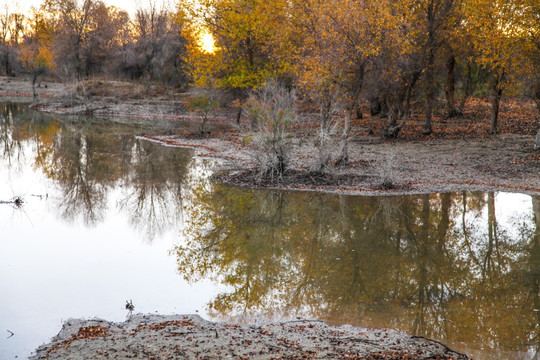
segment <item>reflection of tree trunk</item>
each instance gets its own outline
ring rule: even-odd
[[[532,200],[533,202],[533,211],[535,227],[535,232],[532,240],[531,253],[531,261],[530,259],[531,267],[532,284],[531,294],[533,298],[534,309],[536,309],[536,327],[540,326],[540,302],[540,196],[533,196]],[[540,359],[540,340],[537,336],[537,343],[532,346],[536,346],[536,353],[534,359]]]
[[[462,191],[462,203],[463,207],[462,212],[462,229],[464,237],[464,240],[468,250],[469,254],[469,256],[475,264],[479,267],[481,267],[479,259],[476,256],[474,251],[473,251],[469,237],[469,232],[467,228],[466,222],[467,204],[467,195],[466,191]]]
[[[538,196],[533,196],[532,201],[533,199],[533,203],[534,221],[536,226],[534,239],[535,243],[539,248],[540,246],[540,197]]]
[[[451,203],[451,193],[444,193],[440,196],[442,197],[441,202],[441,219],[438,227],[437,238],[442,247],[443,240],[447,233],[449,228],[450,222],[449,216]]]
[[[422,207],[421,218],[422,224],[420,232],[420,245],[419,258],[420,262],[418,270],[418,312],[414,324],[414,333],[418,335],[426,335],[425,318],[425,308],[427,301],[426,297],[427,297],[426,291],[428,282],[428,271],[427,266],[429,235],[429,215],[430,211],[429,194],[424,194],[422,197]]]
[[[494,249],[497,236],[497,224],[495,214],[495,200],[494,192],[488,192],[488,243],[486,252],[483,264],[482,273],[482,277],[485,279],[488,274],[492,269],[492,257]]]
[[[467,195],[466,191],[463,191],[462,194],[462,206],[463,204],[462,213],[462,227],[463,233],[466,239],[468,236],[468,232],[466,228],[466,223],[467,203]]]

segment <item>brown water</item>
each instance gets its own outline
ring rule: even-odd
[[[540,327],[540,197],[502,193],[452,193],[395,197],[358,197],[310,193],[257,191],[231,187],[209,180],[214,163],[192,158],[187,151],[169,148],[138,139],[136,135],[150,130],[93,119],[60,118],[38,114],[19,106],[3,106],[0,121],[0,201],[20,196],[25,200],[22,208],[0,203],[0,332],[0,359],[21,358],[55,334],[67,317],[101,317],[119,322],[126,318],[125,300],[134,300],[135,312],[198,313],[207,318],[240,321],[293,318],[299,316],[320,319],[335,325],[348,324],[369,327],[397,328],[416,335],[435,338],[478,359],[538,359]]]

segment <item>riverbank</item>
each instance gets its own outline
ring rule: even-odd
[[[227,323],[209,322],[196,315],[133,315],[125,323],[114,323],[103,320],[81,320],[71,319],[65,322],[61,331],[51,342],[38,348],[31,360],[46,359],[97,359],[101,358],[124,359],[221,359],[226,358],[241,359],[469,359],[466,355],[456,352],[439,342],[421,337],[416,337],[394,330],[357,328],[348,326],[330,327],[319,321],[299,320],[250,326]]]
[[[203,140],[179,135],[143,136],[148,140],[161,142],[167,145],[194,149],[196,156],[221,159],[224,171],[217,175],[219,179],[239,186],[263,188],[334,192],[355,195],[395,195],[459,191],[503,191],[540,195],[540,153],[533,151],[530,145],[532,137],[525,135],[503,134],[481,139],[454,139],[404,142],[383,140],[357,136],[349,150],[350,161],[348,166],[335,167],[331,173],[319,173],[311,171],[310,165],[315,163],[314,155],[317,150],[313,144],[305,144],[292,150],[290,169],[280,181],[259,181],[255,168],[257,163],[253,155],[253,150],[241,142],[236,132],[211,135]],[[390,181],[389,185],[383,186],[383,181]]]
[[[464,118],[449,120],[437,114],[434,118],[434,134],[424,137],[419,135],[420,119],[410,121],[395,140],[383,139],[378,133],[385,120],[367,115],[353,122],[353,134],[349,145],[349,165],[335,167],[324,173],[316,172],[318,152],[313,135],[317,129],[316,114],[303,113],[303,124],[292,135],[294,145],[290,153],[290,170],[278,181],[260,180],[256,171],[257,159],[256,152],[248,140],[253,135],[245,124],[237,127],[234,108],[225,108],[210,119],[210,124],[219,124],[222,129],[197,136],[193,133],[177,133],[172,125],[176,122],[200,121],[185,109],[184,102],[186,94],[177,88],[147,87],[134,83],[90,81],[82,85],[43,82],[38,90],[40,102],[34,108],[40,111],[63,114],[77,114],[109,117],[118,121],[138,122],[142,119],[159,124],[154,133],[141,137],[167,145],[193,149],[196,156],[220,159],[222,171],[216,177],[231,184],[248,187],[335,192],[360,195],[381,194],[391,195],[469,190],[520,192],[540,196],[540,152],[532,149],[537,126],[533,104],[506,99],[501,109],[501,132],[496,135],[487,135],[488,123],[485,117],[489,112],[489,103],[473,98]],[[30,82],[19,79],[0,78],[0,89],[11,95],[16,94],[23,98],[31,93]],[[368,126],[375,130],[375,135],[369,134]]]

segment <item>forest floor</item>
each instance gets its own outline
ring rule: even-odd
[[[61,331],[51,342],[38,348],[31,360],[46,359],[153,359],[350,359],[469,359],[466,355],[456,352],[439,342],[421,337],[416,337],[394,330],[357,328],[348,326],[338,327],[330,327],[321,322],[298,319],[294,321],[247,326],[236,324],[209,322],[196,315],[176,315],[172,316],[152,315],[133,315],[125,323],[113,323],[102,320],[81,320],[71,319],[65,322]]]
[[[216,176],[222,180],[239,186],[337,192],[351,194],[401,194],[471,190],[519,192],[540,195],[540,151],[533,151],[534,137],[540,125],[532,101],[508,98],[502,100],[500,115],[500,132],[496,135],[489,135],[489,99],[471,98],[467,103],[464,116],[450,120],[444,116],[444,102],[440,102],[433,121],[433,133],[428,136],[422,135],[422,104],[414,108],[410,121],[404,126],[397,139],[385,139],[380,135],[386,121],[378,116],[370,116],[366,103],[362,107],[363,118],[354,120],[349,152],[349,163],[345,166],[336,166],[323,173],[315,171],[319,151],[315,145],[315,137],[318,127],[316,109],[305,104],[300,111],[300,119],[292,133],[291,161],[289,169],[279,181],[260,180],[256,169],[259,155],[247,140],[254,135],[245,119],[238,125],[235,120],[236,108],[224,108],[211,116],[208,129],[217,129],[201,135],[194,132],[178,133],[174,124],[189,121],[196,123],[202,121],[185,109],[186,93],[178,89],[127,82],[94,80],[79,84],[65,84],[43,81],[38,89],[39,102],[34,108],[44,112],[108,117],[116,121],[129,122],[145,121],[160,125],[142,137],[172,146],[192,148],[197,156],[221,160],[223,171]],[[6,100],[31,101],[31,82],[13,78],[0,78],[0,96]]]

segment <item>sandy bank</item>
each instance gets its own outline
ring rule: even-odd
[[[374,359],[468,359],[465,355],[455,352],[439,342],[419,337],[414,337],[398,331],[357,328],[348,326],[338,327],[330,327],[321,322],[304,320],[250,326],[225,323],[209,322],[196,315],[133,315],[125,323],[113,323],[102,320],[81,320],[69,319],[64,325],[60,333],[48,344],[41,346],[31,359],[174,359]]]
[[[281,182],[258,182],[251,170],[257,165],[251,148],[240,141],[244,135],[233,132],[216,134],[204,139],[191,138],[180,135],[144,136],[148,140],[161,142],[169,146],[191,148],[197,156],[213,158],[222,160],[224,172],[218,177],[222,180],[239,186],[265,188],[332,192],[359,195],[389,195],[460,191],[500,191],[526,193],[532,195],[540,195],[540,153],[531,148],[532,135],[501,134],[487,138],[471,139],[453,139],[403,142],[399,141],[389,142],[367,136],[357,136],[349,149],[350,162],[348,166],[336,167],[331,174],[316,174],[311,171],[317,150],[308,140],[292,151],[290,169],[295,169],[285,175]],[[382,189],[383,176],[389,176],[393,184],[392,188]]]

